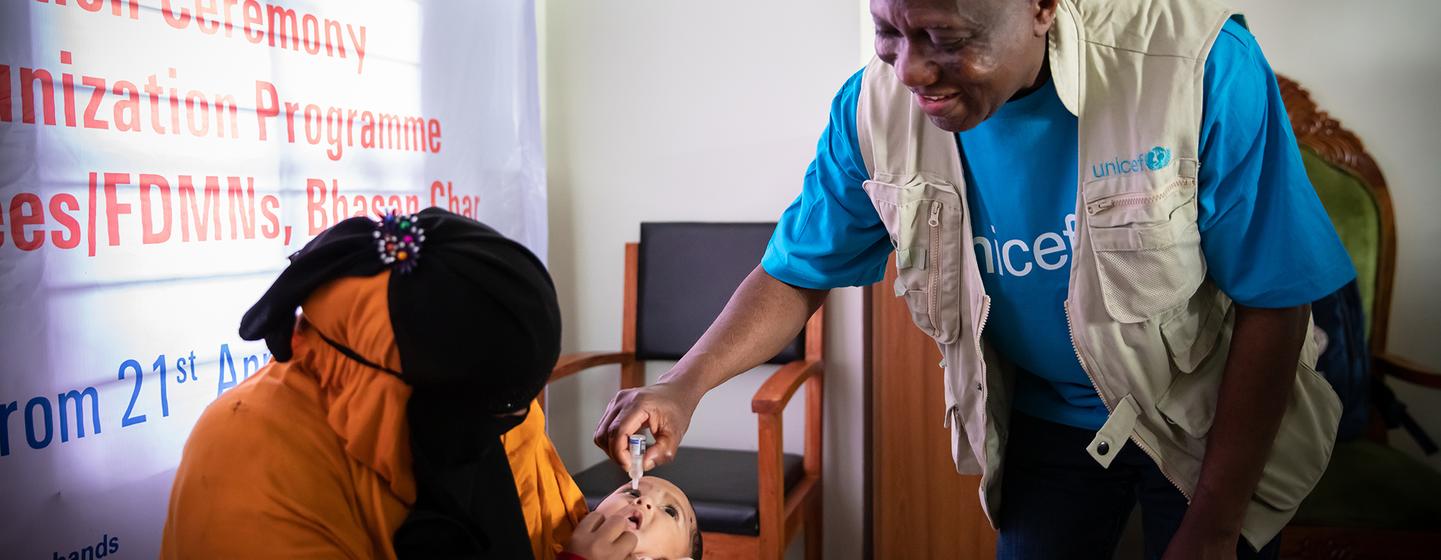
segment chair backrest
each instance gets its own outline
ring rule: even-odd
[[[638,264],[636,307],[636,359],[641,360],[677,360],[689,350],[721,312],[736,288],[759,263],[775,225],[771,223],[648,222],[641,224]],[[779,364],[804,358],[804,331],[797,338],[769,362]]]
[[[1299,144],[1307,173],[1351,258],[1358,274],[1357,283],[1360,291],[1373,353],[1384,351],[1388,324],[1395,265],[1395,230],[1392,204],[1381,171],[1357,136],[1317,107],[1307,91],[1290,79],[1278,75],[1282,97]]]

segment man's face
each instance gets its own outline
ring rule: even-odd
[[[1045,58],[1045,35],[1049,28],[1055,0],[871,0],[871,11],[876,27],[876,52],[881,59],[892,66],[900,82],[911,90],[920,109],[941,129],[956,132],[969,130],[988,118],[1018,92],[1035,84]]]
[[[690,555],[692,531],[696,524],[695,514],[688,499],[677,487],[663,479],[648,476],[641,479],[638,490],[632,490],[629,484],[620,487],[597,506],[595,511],[608,517],[615,516],[625,517],[629,522],[628,530],[637,536],[638,542],[633,557],[666,560],[686,558]]]

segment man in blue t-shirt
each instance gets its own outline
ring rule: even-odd
[[[1000,30],[1036,22],[1056,0],[876,0],[877,50],[907,86],[916,91],[962,89],[961,101],[917,96],[938,127],[955,132],[966,174],[972,241],[991,309],[984,336],[1018,370],[1001,496],[999,558],[1108,557],[1133,506],[1142,504],[1148,557],[1275,557],[1276,542],[1258,552],[1238,540],[1240,520],[1275,432],[1212,434],[1222,449],[1208,452],[1195,502],[1190,503],[1135,446],[1126,446],[1108,468],[1100,467],[1084,450],[1109,413],[1076,358],[1063,309],[1076,230],[1077,172],[1104,174],[1105,170],[1078,168],[1077,119],[1060,101],[1046,65],[1044,41],[1015,48]],[[1197,202],[1202,246],[1210,279],[1237,304],[1238,313],[1276,321],[1253,351],[1297,355],[1299,344],[1287,348],[1285,330],[1304,329],[1309,304],[1348,284],[1355,272],[1306,176],[1274,76],[1252,35],[1235,19],[1224,26],[1205,63]],[[705,337],[659,384],[618,394],[597,430],[597,443],[624,464],[623,437],[644,424],[667,435],[646,459],[666,459],[684,432],[696,402],[710,388],[774,354],[832,288],[879,282],[893,245],[862,184],[868,177],[857,137],[857,105],[863,74],[857,71],[839,90],[799,196],[783,213],[761,263]],[[1224,387],[1221,394],[1261,425],[1280,418],[1267,392],[1290,384],[1280,376]],[[977,42],[975,56],[950,66],[916,54]],[[885,57],[905,51],[907,67]],[[951,107],[949,114],[930,113],[933,107]]]

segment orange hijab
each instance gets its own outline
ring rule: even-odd
[[[174,482],[161,556],[167,558],[286,557],[395,558],[393,537],[415,503],[417,489],[412,467],[410,432],[406,409],[413,389],[401,379],[362,362],[401,372],[401,361],[391,325],[388,296],[390,270],[371,276],[343,277],[318,287],[303,301],[303,317],[289,341],[295,355],[287,362],[272,362],[207,408],[191,434]],[[583,497],[567,473],[544,431],[544,417],[534,402],[524,422],[501,437],[535,558],[553,558],[586,511]],[[347,356],[335,346],[342,346],[355,355]]]

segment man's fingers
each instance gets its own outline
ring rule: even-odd
[[[645,470],[649,470],[661,465],[670,463],[674,458],[678,445],[675,435],[669,428],[663,425],[659,418],[651,417],[647,425],[656,441],[648,448],[643,461]]]
[[[668,432],[662,431],[653,433],[656,442],[645,451],[643,464],[645,470],[650,470],[658,466],[670,463],[674,459],[676,448],[676,443],[674,437]]]
[[[630,466],[630,459],[628,445],[628,436],[639,432],[649,415],[646,411],[628,407],[628,410],[620,414],[612,422],[609,429],[610,435],[609,451],[613,459],[624,468],[628,470]]]

